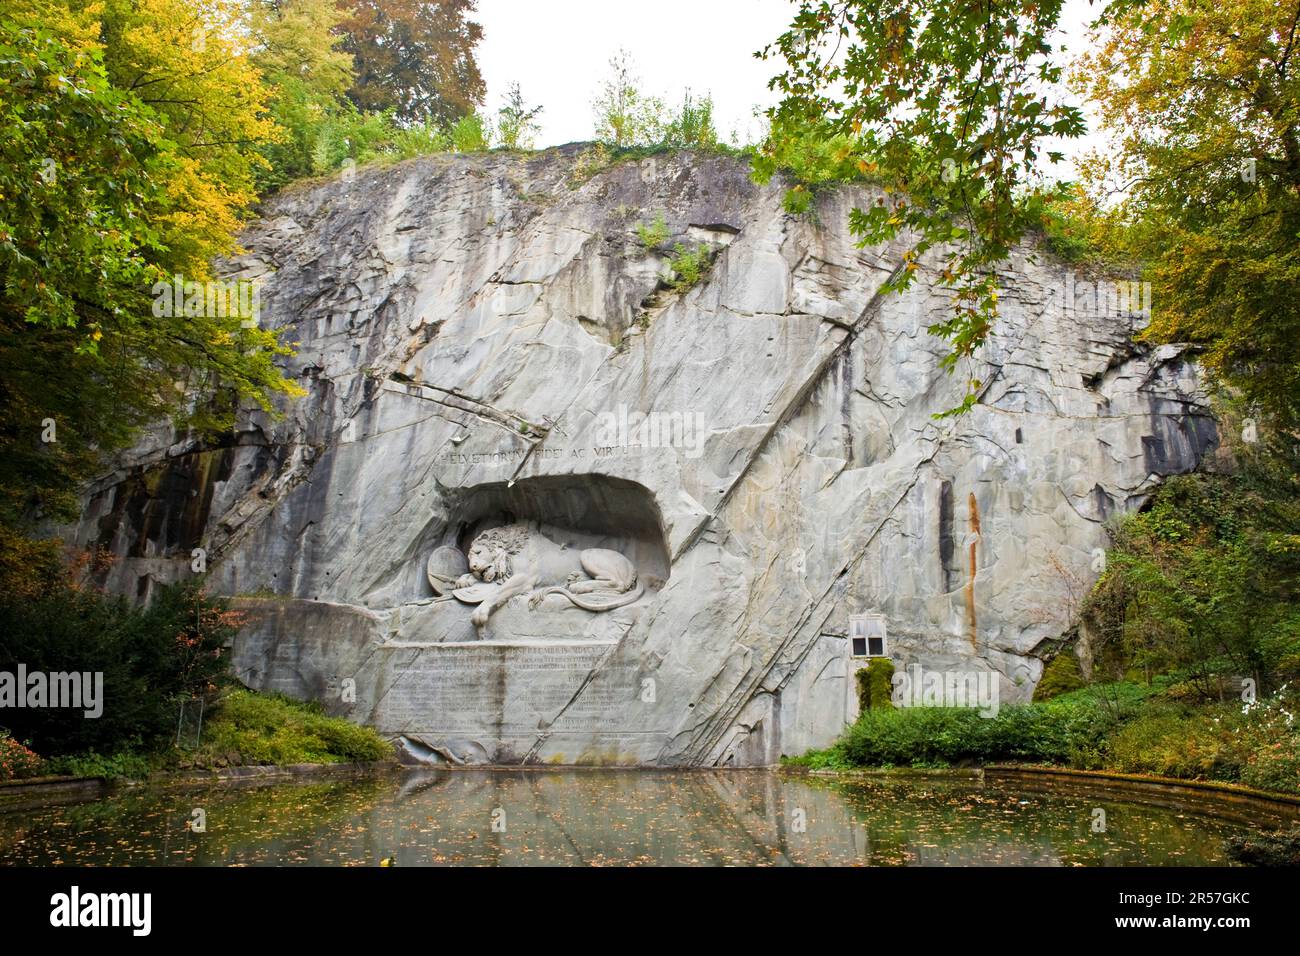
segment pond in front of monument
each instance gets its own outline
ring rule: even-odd
[[[1222,815],[1133,801],[1132,797],[1063,790],[1061,786],[946,777],[817,778],[768,771],[504,770],[429,770],[355,779],[192,790],[128,788],[98,801],[0,813],[0,865],[375,865],[389,857],[399,866],[442,865],[1227,865],[1223,839],[1247,828],[1241,807]],[[207,828],[199,834],[186,825],[202,808]]]

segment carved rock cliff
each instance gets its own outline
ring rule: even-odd
[[[270,202],[227,271],[261,281],[262,320],[299,345],[288,372],[308,390],[277,422],[252,412],[219,448],[159,428],[89,491],[76,541],[101,544],[119,555],[106,583],[133,596],[188,573],[192,548],[206,549],[212,588],[239,597],[256,619],[235,646],[235,667],[247,684],[311,697],[400,739],[410,757],[423,760],[691,765],[759,765],[830,742],[855,712],[849,618],[878,613],[896,666],[993,673],[1005,702],[1028,699],[1043,667],[1035,653],[1072,626],[1111,516],[1138,507],[1161,477],[1195,468],[1217,441],[1195,366],[1178,348],[1134,345],[1135,316],[1091,308],[1083,280],[1038,247],[1019,250],[1000,277],[1002,317],[980,359],[951,377],[939,367],[946,345],[925,332],[952,304],[927,267],[910,292],[882,295],[880,284],[900,266],[904,246],[860,249],[846,227],[850,208],[875,201],[869,187],[824,190],[807,216],[784,213],[781,182],[758,187],[737,159],[684,152],[616,163],[578,182],[585,146],[534,154],[431,157],[291,190]],[[561,545],[622,551],[648,586],[639,601],[598,615],[551,597],[535,608],[518,596],[477,629],[459,601],[436,598],[425,563],[437,547],[465,548],[482,527],[526,521]],[[682,291],[661,283],[675,241],[714,254],[703,280]],[[970,414],[936,421],[977,378],[981,399]],[[647,251],[635,228],[662,215],[671,239]]]

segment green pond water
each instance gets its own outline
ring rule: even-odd
[[[0,865],[375,865],[387,858],[399,866],[444,865],[523,866],[534,865],[1228,865],[1223,839],[1248,827],[1247,820],[1195,810],[1039,785],[934,777],[824,779],[760,771],[733,772],[432,770],[344,780],[182,790],[133,787],[94,802],[0,812]],[[207,817],[205,833],[188,827],[197,808]]]

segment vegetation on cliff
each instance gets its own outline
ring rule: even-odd
[[[1224,679],[1248,680],[1258,699],[1300,680],[1300,455],[1293,437],[1274,432],[1254,433],[1251,442],[1239,439],[1241,421],[1228,412],[1222,413],[1223,433],[1235,460],[1233,474],[1201,473],[1170,478],[1140,512],[1115,521],[1105,569],[1082,608],[1095,679],[1146,679],[1163,674],[1175,675],[1190,696],[1218,700]]]
[[[790,29],[762,53],[784,67],[772,83],[784,98],[772,114],[773,139],[763,150],[769,161],[796,142],[805,158],[829,150],[815,165],[828,177],[871,173],[887,192],[874,206],[853,211],[852,225],[866,244],[905,243],[904,267],[893,284],[901,290],[914,281],[927,252],[954,294],[951,313],[929,330],[949,341],[948,367],[968,377],[967,409],[980,388],[967,363],[986,341],[998,312],[997,266],[1026,234],[1042,229],[1101,247],[1141,266],[1154,291],[1149,341],[1201,343],[1206,366],[1284,430],[1300,425],[1300,361],[1294,348],[1300,317],[1300,78],[1291,63],[1297,27],[1294,7],[1266,0],[1221,4],[1207,0],[1111,1],[1097,5],[1090,53],[1073,59],[1074,38],[1062,29],[1063,0],[986,6],[949,0],[802,0]],[[1085,134],[1083,113],[1064,88],[1068,70],[1073,92],[1093,105],[1110,144],[1083,163],[1079,185],[1053,181],[1042,172],[1055,143]],[[1062,216],[1079,221],[1063,228]]]

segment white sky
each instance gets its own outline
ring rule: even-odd
[[[519,82],[527,104],[541,106],[539,148],[594,138],[592,102],[609,70],[609,60],[621,47],[629,52],[645,91],[663,97],[669,105],[679,104],[687,86],[696,94],[714,97],[715,124],[724,140],[737,131],[743,143],[751,140],[762,127],[752,119],[754,109],[775,103],[766,82],[779,71],[781,61],[760,61],[752,55],[785,31],[798,6],[789,0],[483,0],[471,18],[483,25],[484,37],[478,48],[479,65],[487,85],[485,112],[494,117],[510,82]],[[1072,53],[1082,47],[1084,24],[1097,14],[1087,0],[1067,0],[1062,32]],[[1097,140],[1092,137],[1055,146],[1074,156]]]
[[[487,84],[486,112],[494,115],[510,82],[517,81],[528,104],[541,104],[539,148],[593,138],[592,102],[609,70],[609,59],[622,47],[629,52],[646,91],[663,97],[671,105],[679,104],[687,86],[696,95],[713,95],[716,127],[725,139],[736,129],[745,140],[754,107],[775,102],[765,83],[778,71],[776,63],[757,60],[752,54],[782,34],[797,8],[786,0],[480,0],[472,18],[483,26],[484,36],[478,48],[478,64]]]

